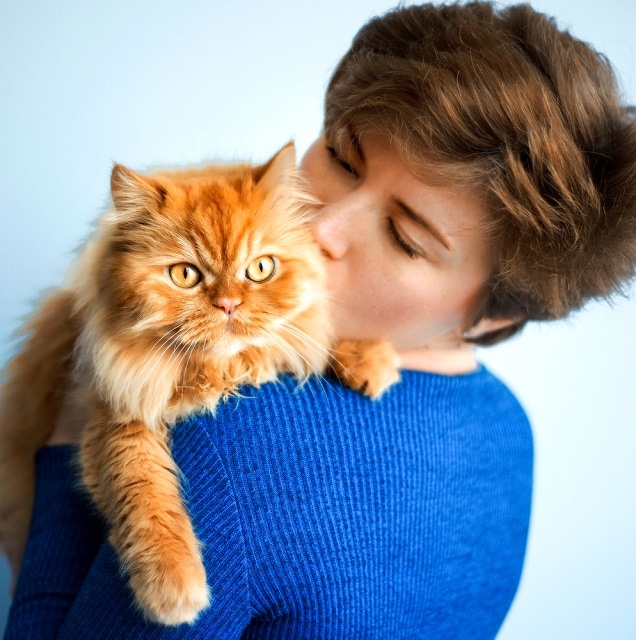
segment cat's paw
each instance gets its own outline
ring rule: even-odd
[[[378,398],[392,385],[398,382],[400,378],[398,367],[399,360],[391,345],[384,341],[356,340],[347,340],[339,343],[334,350],[332,366],[339,379],[345,384],[351,388],[359,391],[365,395],[374,399]]]
[[[199,558],[188,557],[188,553],[178,554],[169,559],[165,557],[150,570],[130,571],[130,583],[138,603],[147,619],[165,625],[174,626],[182,624],[192,624],[201,612],[209,606],[211,600],[204,567]]]

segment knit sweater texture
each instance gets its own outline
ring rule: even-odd
[[[404,371],[402,381],[375,402],[328,380],[313,378],[301,386],[287,377],[222,404],[215,415],[195,415],[173,428],[172,452],[182,472],[183,495],[204,549],[204,561],[214,602],[192,626],[164,627],[144,621],[136,607],[99,518],[77,488],[72,465],[74,447],[48,447],[38,452],[36,501],[27,550],[4,640],[169,638],[325,640],[338,639],[494,639],[512,602],[520,578],[529,523],[532,477],[532,438],[527,418],[510,391],[482,366],[476,372],[456,377]]]

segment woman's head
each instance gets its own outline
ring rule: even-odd
[[[608,296],[633,276],[636,262],[636,121],[632,113],[621,105],[610,65],[587,45],[558,30],[552,20],[522,5],[496,11],[488,2],[463,5],[417,6],[398,9],[367,24],[358,34],[332,77],[326,96],[325,133],[328,145],[343,134],[354,140],[367,132],[382,134],[413,175],[432,185],[441,185],[459,194],[480,194],[487,214],[483,229],[489,240],[490,262],[484,289],[472,309],[473,319],[506,317],[514,321],[474,339],[486,345],[511,335],[528,320],[559,318],[591,298]]]
[[[385,136],[365,132],[358,137],[338,135],[328,142],[321,136],[308,151],[302,163],[311,191],[324,203],[314,221],[314,233],[326,259],[327,279],[332,301],[331,315],[336,335],[341,338],[381,338],[390,341],[400,353],[424,347],[454,349],[462,343],[462,334],[469,327],[471,312],[479,305],[490,268],[490,249],[484,230],[486,215],[484,204],[476,194],[423,183],[406,170],[402,161]]]

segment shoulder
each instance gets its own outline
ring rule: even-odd
[[[349,412],[371,412],[376,415],[394,411],[421,411],[425,406],[443,411],[454,406],[479,407],[488,409],[491,413],[499,410],[512,411],[520,417],[525,415],[523,408],[508,387],[481,364],[476,371],[468,374],[450,376],[409,370],[401,371],[401,380],[384,394],[380,400],[371,400],[360,393],[343,386],[334,380],[315,376],[301,383],[290,376],[281,376],[278,381],[266,384],[259,388],[243,387],[237,395],[221,403],[214,415],[206,414],[192,417],[183,421],[177,427],[177,432],[189,424],[226,423],[260,420],[265,416],[270,420],[288,419],[295,415],[306,415],[314,420],[326,415],[333,415],[345,409]]]
[[[259,441],[268,444],[291,437],[303,437],[308,430],[336,431],[342,436],[354,436],[362,429],[380,432],[408,428],[414,431],[431,430],[441,436],[450,429],[460,429],[467,433],[480,430],[492,433],[494,437],[506,439],[514,438],[526,447],[531,447],[531,431],[525,412],[513,393],[483,365],[476,372],[458,376],[449,376],[404,370],[401,381],[386,392],[380,400],[374,401],[329,379],[314,377],[301,384],[290,376],[283,376],[277,382],[264,385],[258,389],[244,388],[238,396],[231,398],[219,406],[215,415],[205,414],[194,416],[178,425],[175,430],[175,445],[186,440],[191,448],[193,437],[206,447],[211,443],[221,446],[230,438],[236,446],[256,446]]]

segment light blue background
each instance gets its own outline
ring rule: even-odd
[[[263,160],[291,137],[302,152],[320,130],[323,89],[334,65],[363,20],[392,6],[388,0],[301,2],[297,0],[196,1],[116,0],[106,3],[32,1],[3,3],[0,18],[0,362],[9,356],[13,333],[42,290],[59,282],[77,245],[85,238],[106,197],[111,163],[116,160],[138,169],[157,164],[192,163],[214,158]],[[636,375],[636,295],[612,304],[594,304],[567,322],[529,328],[520,339],[481,354],[483,359],[513,387],[533,420],[536,443],[536,490],[528,557],[519,593],[499,638],[503,640],[624,640],[636,637],[636,423],[634,402]],[[561,24],[606,53],[619,70],[626,98],[636,103],[634,42],[636,10],[633,0],[541,0],[535,5],[558,17]],[[6,568],[2,567],[0,630],[4,625],[8,604]]]

